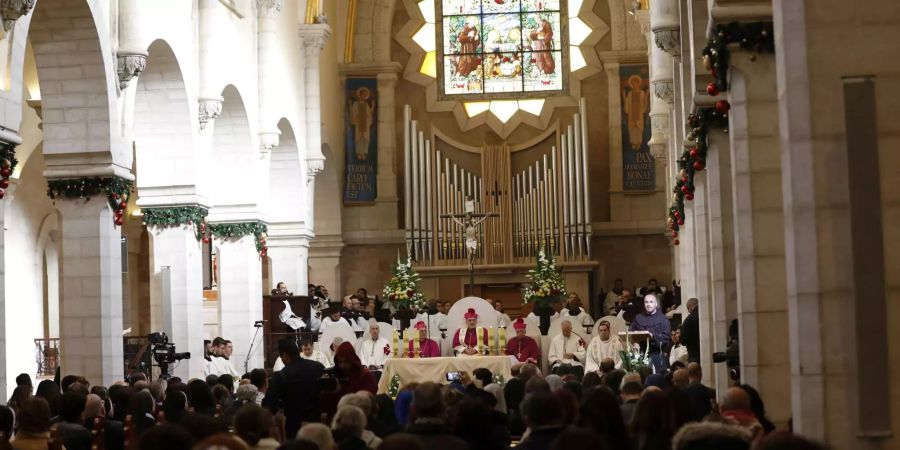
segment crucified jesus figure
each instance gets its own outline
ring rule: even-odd
[[[465,237],[465,244],[470,271],[473,267],[474,258],[477,252],[478,243],[477,234],[477,226],[482,222],[491,216],[489,215],[477,216],[469,212],[467,212],[463,217],[451,217],[453,221],[464,229]]]

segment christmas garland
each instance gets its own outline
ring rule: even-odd
[[[400,379],[399,375],[395,374],[391,379],[388,387],[387,394],[391,399],[396,400],[399,393],[400,385]]]
[[[110,207],[114,212],[114,225],[121,226],[124,222],[124,214],[127,204],[128,197],[133,188],[133,182],[116,176],[111,177],[87,177],[71,179],[56,179],[48,180],[48,195],[53,201],[58,198],[75,199],[84,199],[105,193]]]
[[[146,208],[142,209],[143,221],[143,225],[162,227],[160,228],[174,227],[184,225],[192,225],[194,228],[196,239],[205,243],[209,243],[209,234],[207,228],[207,217],[208,213],[207,209],[196,205],[189,206],[159,207]]]
[[[0,142],[0,200],[5,196],[6,190],[9,186],[9,179],[13,172],[18,162],[15,156],[15,144],[7,142]]]
[[[743,50],[753,52],[750,56],[751,61],[756,60],[756,54],[764,52],[774,53],[774,43],[773,22],[744,23],[733,22],[723,25],[717,25],[715,34],[702,51],[704,68],[712,73],[716,81],[708,83],[706,89],[708,94],[713,96],[728,90],[728,71],[730,60],[730,52],[727,47],[730,44],[737,43]]]
[[[267,255],[267,247],[266,243],[267,235],[267,224],[257,221],[255,222],[221,223],[208,225],[210,234],[223,239],[232,240],[236,240],[246,236],[252,235],[255,239],[256,249],[262,258]]]
[[[693,200],[695,188],[694,181],[695,174],[705,169],[708,149],[708,141],[707,136],[710,128],[725,127],[728,122],[728,103],[722,99],[715,108],[704,108],[689,116],[688,120],[691,130],[688,134],[688,139],[696,144],[692,147],[684,150],[681,157],[677,161],[679,169],[679,178],[675,183],[673,190],[673,200],[669,210],[667,221],[667,229],[671,231],[674,245],[679,245],[678,232],[685,220],[684,205],[685,200]]]

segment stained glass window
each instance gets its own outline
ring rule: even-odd
[[[542,96],[563,90],[568,72],[563,66],[568,56],[561,50],[567,47],[562,27],[564,14],[560,0],[438,0],[441,7],[437,29],[439,46],[439,77],[442,81],[442,95],[450,97],[470,98],[499,97],[511,93],[534,93]]]

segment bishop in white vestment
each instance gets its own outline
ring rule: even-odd
[[[371,319],[369,325],[370,336],[362,341],[359,346],[358,355],[363,366],[370,368],[372,370],[381,370],[392,355],[392,349],[390,343],[385,339],[380,337],[380,328],[376,320]]]
[[[572,323],[568,320],[562,320],[561,325],[562,333],[556,336],[551,342],[548,357],[551,373],[557,373],[561,367],[569,367],[572,373],[581,378],[584,372],[584,365],[586,350],[584,341],[576,334],[572,332]]]

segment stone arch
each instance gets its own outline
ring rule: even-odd
[[[116,113],[117,79],[111,46],[106,38],[108,31],[104,29],[108,19],[101,16],[96,20],[89,1],[78,0],[41,0],[36,6],[29,25],[28,36],[33,47],[37,70],[41,85],[45,153],[48,173],[53,174],[54,167],[82,163],[88,157],[92,166],[98,166],[111,173],[124,174],[130,166],[130,150],[125,145],[114,149],[111,137],[118,131],[119,119]]]
[[[44,338],[59,337],[60,316],[59,311],[59,298],[60,276],[59,265],[61,233],[59,227],[59,213],[55,211],[46,215],[41,224],[35,248],[35,261],[40,263],[44,278],[41,282],[45,284],[42,310],[44,318]]]
[[[234,207],[255,207],[259,188],[253,183],[242,182],[256,177],[257,159],[258,152],[253,145],[250,125],[242,96],[234,85],[227,85],[222,92],[223,103],[221,114],[215,119],[212,142],[208,164],[210,173],[213,178],[209,180],[211,201],[215,207],[228,206],[229,211],[234,212]]]
[[[133,132],[137,172],[137,187],[142,204],[167,202],[166,198],[156,201],[153,197],[173,194],[170,187],[175,186],[180,195],[191,195],[197,192],[196,158],[194,143],[197,124],[192,118],[182,71],[173,50],[165,40],[156,40],[148,48],[147,67],[138,78],[134,99]],[[157,192],[159,188],[164,188],[163,192]]]
[[[306,188],[306,176],[300,156],[296,138],[293,128],[288,120],[283,118],[277,124],[280,135],[280,145],[272,150],[269,168],[269,189],[266,197],[267,215],[270,221],[274,223],[283,222],[300,222],[304,220],[308,205],[305,198]]]

